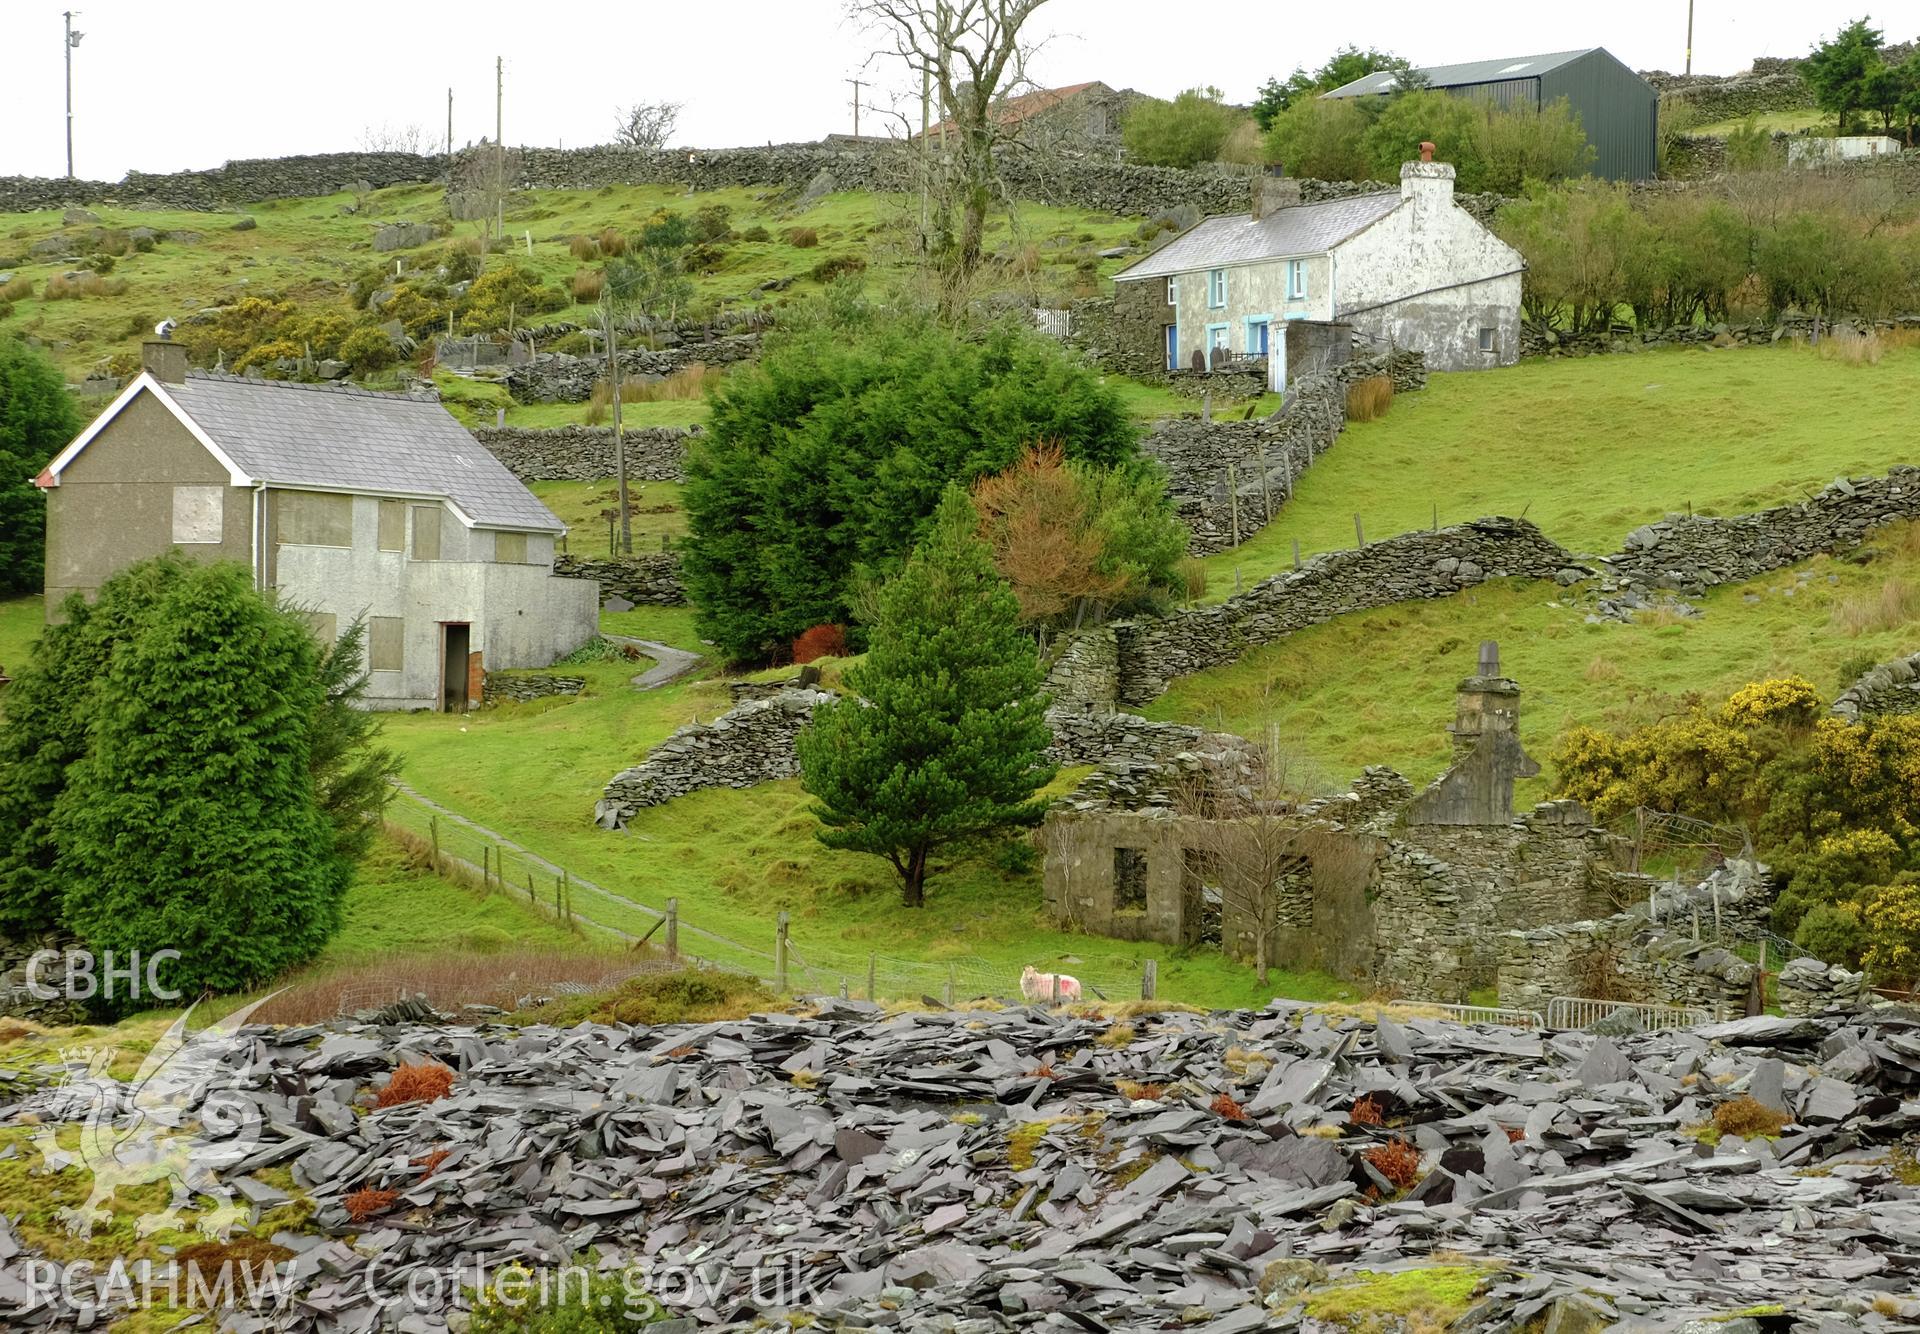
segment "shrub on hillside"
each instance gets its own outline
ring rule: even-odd
[[[0,301],[13,302],[24,300],[32,296],[34,288],[33,280],[24,274],[16,274],[4,284],[0,284]]]
[[[575,272],[569,284],[573,301],[581,303],[593,303],[599,300],[605,287],[606,276],[604,270],[583,268]]]
[[[795,639],[792,651],[793,662],[797,664],[806,664],[823,657],[844,657],[848,652],[845,626],[836,624],[823,624],[811,628]]]
[[[685,496],[690,529],[683,570],[702,632],[737,661],[783,652],[795,636],[814,625],[852,621],[851,593],[860,572],[891,573],[921,534],[947,481],[965,484],[1012,464],[1031,440],[1058,440],[1066,457],[1109,466],[1136,457],[1136,434],[1117,395],[1051,339],[1008,324],[971,340],[918,318],[881,318],[856,305],[809,325],[804,313],[788,331],[768,337],[759,364],[737,368],[714,393],[711,429],[690,445]]]
[[[571,302],[566,292],[555,287],[543,284],[538,275],[514,262],[502,262],[494,265],[473,282],[459,305],[458,317],[461,330],[471,333],[490,333],[528,322],[534,316],[563,309]]]
[[[597,247],[601,255],[610,258],[622,256],[627,252],[628,244],[626,235],[611,226],[602,230],[597,239]]]
[[[714,243],[732,239],[731,208],[720,203],[699,208],[694,214],[692,222],[693,238],[696,242]]]
[[[1214,161],[1242,115],[1224,103],[1220,89],[1209,87],[1184,89],[1170,102],[1150,97],[1139,102],[1127,113],[1122,133],[1129,157],[1140,164],[1187,168]]]
[[[187,988],[236,989],[309,958],[331,932],[353,863],[365,850],[388,794],[394,758],[377,745],[378,718],[354,705],[363,686],[362,627],[350,627],[329,650],[315,647],[307,618],[254,591],[244,565],[202,565],[175,554],[131,565],[102,584],[95,601],[69,598],[9,690],[7,727],[0,729],[0,933],[23,935],[65,930],[97,949],[183,952],[172,979]]]
[[[356,329],[341,342],[337,355],[349,364],[354,374],[363,375],[391,366],[399,359],[390,337],[379,328],[371,325],[364,325]]]
[[[587,262],[599,258],[599,248],[593,238],[585,235],[576,235],[571,238],[569,249],[571,256],[578,261]]]
[[[824,285],[844,276],[861,272],[868,266],[865,256],[855,254],[846,254],[822,259],[809,270],[809,278]]]
[[[763,243],[771,241],[771,235],[767,228],[761,225],[755,225],[740,234],[740,239],[749,242]]]
[[[793,227],[784,232],[784,239],[789,246],[802,249],[812,248],[818,246],[819,238],[816,229],[809,227]]]
[[[42,584],[46,500],[30,482],[80,430],[81,420],[65,388],[65,376],[45,354],[12,336],[0,336],[0,593],[37,592]]]

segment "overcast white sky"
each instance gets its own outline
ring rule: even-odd
[[[75,174],[117,180],[124,172],[213,167],[228,159],[353,149],[368,126],[419,124],[429,142],[445,138],[447,87],[453,87],[456,144],[494,133],[494,56],[505,56],[505,138],[510,144],[579,145],[608,140],[616,103],[658,98],[686,104],[676,141],[707,147],[802,140],[852,128],[850,86],[875,42],[846,21],[841,0],[614,0],[610,2],[325,0],[309,5],[240,0],[78,0],[83,43],[74,51]],[[1688,0],[1609,0],[1608,4],[1526,0],[1369,0],[1369,4],[1154,0],[1051,0],[1036,19],[1050,41],[1030,71],[1046,86],[1095,79],[1160,95],[1208,83],[1244,103],[1267,76],[1318,63],[1342,43],[1382,46],[1424,65],[1603,45],[1632,68],[1682,68]],[[0,174],[63,175],[62,9],[74,0],[0,0]],[[1695,72],[1735,73],[1758,55],[1799,55],[1855,12],[1830,0],[1696,0]],[[1890,22],[1889,41],[1920,33],[1914,1],[1860,3]],[[907,91],[899,71],[877,62],[866,72],[884,85],[872,100]]]

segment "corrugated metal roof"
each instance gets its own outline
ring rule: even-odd
[[[333,488],[371,493],[448,497],[476,525],[561,533],[565,526],[436,400],[329,385],[308,385],[235,376],[190,373],[185,381],[160,386],[245,473],[272,486]]]
[[[1151,278],[1262,260],[1322,253],[1391,212],[1402,201],[1398,190],[1280,208],[1257,221],[1249,214],[1209,217],[1153,254],[1117,274],[1116,281]]]
[[[1598,47],[1572,51],[1486,60],[1423,68],[1416,71],[1432,87],[1445,88],[1519,78],[1535,77],[1586,55]],[[1390,71],[1377,71],[1322,94],[1330,99],[1389,93],[1396,85],[1397,75]]]

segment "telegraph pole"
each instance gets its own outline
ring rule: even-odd
[[[859,123],[860,104],[859,96],[863,81],[858,78],[845,80],[852,84],[854,90],[853,97],[853,134],[856,139],[860,136]]]
[[[450,86],[447,91],[446,147],[445,151],[450,159],[452,152],[453,122],[453,90]]]
[[[1688,0],[1688,15],[1687,36],[1684,73],[1690,76],[1693,40],[1694,0]]]
[[[77,11],[66,11],[63,15],[65,22],[65,39],[64,48],[66,76],[65,134],[66,138],[66,175],[68,179],[74,178],[73,141],[72,80],[72,51],[81,41],[83,34],[74,30],[72,26],[72,19]]]
[[[497,219],[498,234],[504,238],[504,188],[505,158],[503,132],[503,57],[496,56],[496,130],[495,143]]]

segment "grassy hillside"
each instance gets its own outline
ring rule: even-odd
[[[1867,666],[1920,649],[1920,527],[1898,524],[1878,534],[1854,560],[1819,559],[1693,600],[1703,614],[1687,618],[1656,612],[1631,623],[1588,624],[1585,599],[1549,583],[1501,580],[1452,598],[1404,604],[1342,618],[1245,654],[1238,662],[1181,679],[1144,713],[1258,737],[1272,724],[1327,782],[1343,784],[1367,764],[1389,764],[1423,784],[1445,767],[1456,684],[1473,671],[1479,641],[1498,640],[1504,670],[1522,685],[1523,738],[1531,754],[1544,762],[1556,738],[1575,722],[1615,728],[1651,721],[1696,697],[1715,698],[1751,680],[1787,674],[1806,675],[1831,698]],[[1545,796],[1547,775],[1521,787],[1525,802]]]
[[[1915,461],[1913,423],[1920,418],[1920,347],[1893,348],[1877,366],[1831,361],[1802,346],[1728,350],[1678,349],[1631,355],[1529,361],[1498,371],[1433,375],[1426,389],[1398,396],[1386,417],[1352,425],[1303,477],[1293,499],[1275,521],[1239,548],[1207,559],[1213,601],[1231,594],[1236,565],[1245,584],[1290,566],[1295,537],[1305,555],[1353,546],[1356,512],[1370,541],[1440,522],[1443,526],[1489,514],[1524,515],[1575,552],[1612,552],[1632,528],[1674,512],[1733,514],[1799,499],[1843,474],[1883,473],[1891,464]]]
[[[121,255],[107,279],[125,288],[116,294],[46,301],[46,280],[73,266],[29,257],[30,246],[58,232],[86,232],[93,224],[64,227],[59,210],[0,215],[0,271],[11,272],[28,287],[0,328],[47,339],[70,376],[77,378],[113,353],[131,353],[160,318],[179,318],[250,295],[276,294],[304,303],[344,303],[352,277],[374,266],[414,265],[446,242],[382,255],[371,248],[377,227],[395,221],[433,222],[445,215],[443,193],[436,185],[410,185],[372,192],[260,203],[245,210],[257,226],[234,231],[237,215],[97,208],[101,227],[151,227],[165,234],[151,252]],[[568,249],[572,237],[609,228],[632,232],[662,208],[689,215],[703,208],[725,207],[734,234],[694,279],[698,300],[740,307],[777,303],[818,287],[835,270],[861,261],[879,273],[904,269],[910,258],[909,203],[904,198],[848,193],[797,204],[781,192],[733,188],[690,194],[674,186],[609,186],[596,191],[536,190],[514,195],[505,214],[513,257],[563,287],[583,265]],[[1131,239],[1134,222],[1079,210],[1023,205],[1017,234],[1002,219],[992,224],[988,244],[1045,289],[1073,290],[1112,272],[1121,261],[1097,261],[1091,252]],[[593,308],[577,306],[539,319],[586,321]],[[476,236],[478,224],[462,223],[451,234]],[[556,424],[529,412],[526,424]],[[545,415],[575,419],[549,406]]]

